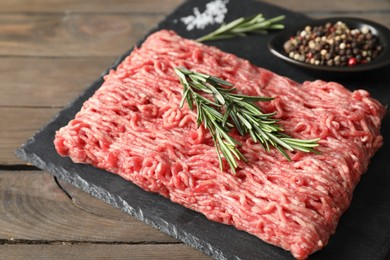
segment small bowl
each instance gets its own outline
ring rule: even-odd
[[[338,21],[344,22],[350,29],[361,29],[367,26],[373,34],[377,36],[383,48],[380,54],[376,58],[369,62],[364,64],[360,64],[353,66],[332,66],[314,65],[292,59],[288,56],[283,47],[284,43],[290,39],[290,37],[295,35],[298,30],[303,30],[306,25],[295,26],[293,27],[288,27],[284,30],[272,38],[268,45],[271,52],[278,57],[290,63],[309,70],[320,72],[331,72],[333,73],[338,72],[342,73],[353,72],[361,72],[380,68],[390,64],[390,30],[383,26],[377,23],[359,18],[341,17],[334,17],[325,19],[315,20],[307,25],[314,26],[324,25],[329,22],[334,24]]]

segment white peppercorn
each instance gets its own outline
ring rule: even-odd
[[[284,44],[284,48],[289,57],[295,60],[315,65],[334,66],[353,66],[369,62],[377,57],[383,49],[377,36],[366,26],[360,29],[356,28],[350,28],[344,23],[340,21],[334,23],[326,23],[325,25],[315,26],[306,25],[303,30],[299,31]]]

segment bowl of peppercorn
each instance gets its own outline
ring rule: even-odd
[[[370,21],[362,19],[346,17],[341,17],[316,20],[310,24],[287,28],[283,31],[275,36],[269,43],[269,48],[274,55],[288,62],[306,69],[322,72],[359,72],[371,70],[380,68],[390,64],[390,30],[380,24]]]

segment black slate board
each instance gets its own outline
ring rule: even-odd
[[[53,146],[54,132],[68,123],[79,110],[82,104],[102,84],[102,75],[93,84],[72,103],[58,114],[52,121],[24,144],[16,153],[19,157],[48,172],[71,183],[86,192],[130,214],[172,236],[218,259],[292,259],[291,254],[279,248],[265,243],[253,236],[232,227],[210,221],[200,214],[173,203],[158,195],[146,192],[117,176],[88,165],[75,164],[69,159],[58,156]],[[383,148],[376,154],[356,190],[351,207],[342,217],[336,234],[332,236],[328,245],[325,249],[312,255],[309,259],[385,259],[390,249],[390,144],[390,119],[388,114],[383,121],[382,133],[386,142]],[[269,69],[279,74],[287,76],[299,82],[321,78],[326,79],[324,75],[312,75],[280,60],[272,55],[266,47],[268,42],[275,33],[264,36],[255,35],[245,38],[237,38],[233,40],[210,42],[206,44],[217,46],[224,51],[230,52],[249,60],[256,65]],[[264,3],[250,0],[230,0],[226,21],[260,12],[269,17],[286,14],[285,23],[287,27],[294,24],[307,24],[311,21],[308,17]],[[365,88],[385,105],[390,103],[390,67],[368,73],[363,73],[338,80],[350,89]],[[164,28],[172,29],[187,38],[196,38],[216,28],[216,26],[207,27],[204,31],[195,30],[188,32],[178,18],[192,14],[194,6],[198,6],[201,11],[209,0],[186,1],[152,31]],[[120,61],[132,51],[128,50],[111,68],[115,68]]]

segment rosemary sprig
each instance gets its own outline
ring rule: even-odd
[[[204,127],[209,130],[215,144],[221,169],[222,170],[222,155],[226,160],[234,174],[238,165],[236,160],[242,160],[246,162],[247,160],[238,148],[241,144],[228,134],[235,127],[241,136],[249,134],[254,142],[258,142],[269,152],[272,145],[289,160],[291,159],[285,150],[290,151],[297,150],[305,152],[317,152],[314,148],[318,146],[319,139],[304,140],[292,138],[283,133],[283,128],[277,124],[278,120],[271,117],[276,113],[263,114],[255,102],[264,102],[273,100],[273,97],[250,96],[232,93],[236,90],[231,83],[216,77],[188,70],[179,66],[175,71],[178,76],[183,87],[183,97],[180,104],[181,108],[186,101],[190,109],[194,111],[194,104],[197,109],[197,121],[198,127],[203,123]],[[206,98],[204,94],[213,96],[214,100]]]
[[[269,19],[264,18],[262,14],[258,14],[247,18],[242,17],[231,22],[227,24],[224,24],[216,30],[204,36],[197,39],[196,41],[201,42],[213,40],[228,39],[232,38],[236,36],[245,36],[249,33],[266,34],[267,30],[278,29],[283,29],[285,25],[278,23],[286,17],[282,16],[279,16]]]

